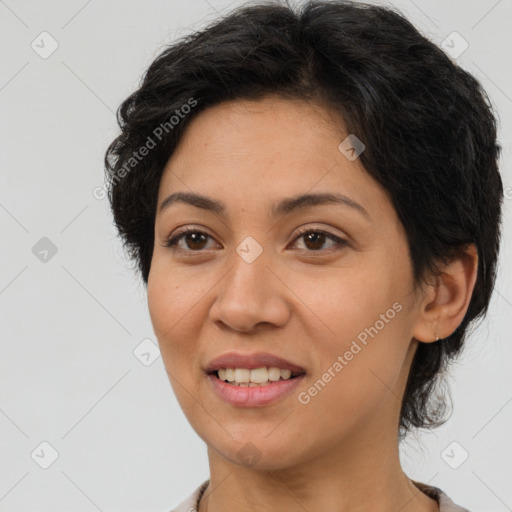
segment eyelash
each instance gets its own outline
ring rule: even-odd
[[[297,236],[293,242],[295,242],[300,238],[307,234],[323,234],[328,238],[336,242],[338,245],[326,250],[318,249],[320,250],[312,250],[304,249],[308,252],[313,253],[320,253],[325,252],[330,253],[338,247],[340,249],[348,245],[348,242],[324,230],[311,228],[300,228]],[[174,247],[182,238],[191,233],[200,234],[212,238],[210,235],[200,230],[193,228],[186,228],[186,229],[166,241],[164,246],[176,251],[195,253],[199,253],[206,252],[203,250],[189,250],[175,249]]]

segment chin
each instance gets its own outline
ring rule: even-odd
[[[289,437],[282,438],[276,435],[274,440],[269,440],[273,434],[266,438],[259,430],[261,437],[257,435],[247,435],[231,438],[228,434],[224,443],[213,443],[205,441],[210,448],[223,458],[236,465],[257,470],[279,470],[295,466],[300,463],[301,454],[297,452],[297,448],[296,443],[292,443]]]

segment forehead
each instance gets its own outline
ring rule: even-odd
[[[170,194],[176,191],[197,193],[219,198],[225,203],[234,207],[254,207],[268,211],[268,204],[283,198],[311,192],[330,192],[346,195],[369,210],[383,209],[388,200],[380,185],[368,174],[358,159],[350,161],[338,148],[348,135],[339,117],[320,105],[270,97],[256,101],[240,100],[225,102],[202,111],[187,127],[177,148],[165,167],[159,191],[159,204]]]

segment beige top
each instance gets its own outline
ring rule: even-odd
[[[439,506],[440,512],[469,512],[469,510],[455,504],[441,489],[418,482],[412,481],[416,487],[424,493],[438,502]],[[169,512],[197,512],[197,507],[200,499],[203,493],[209,484],[209,480],[206,480],[188,497],[175,508]]]

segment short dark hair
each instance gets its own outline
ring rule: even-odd
[[[489,99],[477,80],[426,38],[397,11],[379,6],[342,1],[309,1],[301,5],[269,1],[243,5],[203,29],[186,36],[164,49],[148,68],[138,89],[121,104],[116,115],[122,132],[108,147],[105,157],[107,189],[115,224],[126,248],[146,286],[152,258],[157,197],[162,172],[190,121],[206,108],[233,99],[257,100],[269,95],[320,103],[341,116],[346,128],[364,142],[366,149],[359,157],[364,168],[386,191],[406,231],[416,286],[471,244],[477,245],[479,261],[477,279],[465,318],[451,335],[435,343],[419,343],[409,375],[400,413],[400,440],[412,427],[431,428],[447,422],[445,397],[433,393],[448,363],[460,353],[470,322],[486,314],[494,286],[500,239],[503,188],[498,166],[500,149],[496,136],[496,122]],[[152,145],[143,158],[136,152]]]

